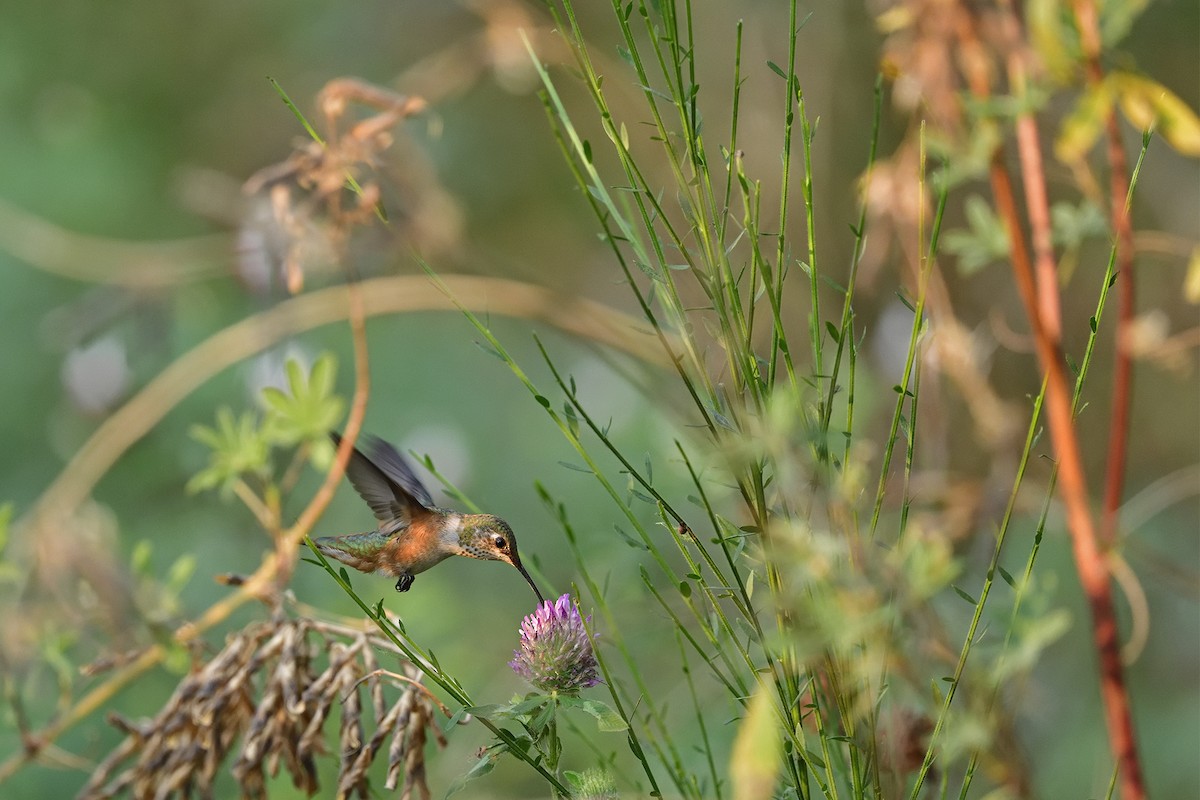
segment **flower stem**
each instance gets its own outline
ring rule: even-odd
[[[553,693],[551,701],[552,709],[547,728],[547,768],[555,778],[559,778],[559,763],[561,752],[561,744],[558,733],[557,718],[559,703],[557,693]],[[560,797],[557,786],[552,786],[555,799]]]

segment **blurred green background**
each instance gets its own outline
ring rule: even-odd
[[[22,515],[109,412],[178,356],[217,330],[284,297],[282,291],[252,291],[243,268],[253,209],[238,188],[252,173],[284,159],[304,134],[265,78],[273,76],[314,120],[313,96],[332,78],[349,76],[430,98],[430,112],[407,125],[405,139],[380,171],[394,230],[364,234],[361,269],[368,274],[420,273],[411,253],[416,248],[440,271],[512,277],[635,311],[554,146],[515,27],[537,30],[539,48],[553,40],[538,7],[478,2],[215,3],[6,3],[0,34],[0,362],[6,385],[0,423],[0,497]],[[428,312],[372,320],[368,325],[373,386],[365,429],[428,455],[477,502],[514,525],[524,556],[561,592],[574,577],[566,546],[532,487],[539,480],[568,507],[588,553],[619,603],[634,611],[645,604],[634,551],[612,529],[621,516],[590,478],[558,465],[573,455],[543,412],[456,313]],[[211,493],[187,495],[183,484],[205,463],[206,450],[187,435],[192,424],[211,424],[217,406],[245,409],[288,352],[311,358],[326,348],[340,356],[339,388],[351,392],[349,334],[330,325],[226,371],[187,398],[115,465],[95,491],[95,501],[110,512],[103,534],[125,564],[138,541],[152,543],[151,568],[164,571],[186,552],[199,564],[178,609],[164,609],[165,624],[193,615],[226,592],[210,576],[253,571],[269,543],[242,508]],[[1130,558],[1146,589],[1152,615],[1151,643],[1130,675],[1155,796],[1194,797],[1200,745],[1197,500],[1185,477],[1182,501],[1145,520]],[[824,2],[810,5],[797,67],[810,115],[820,119],[814,154],[821,259],[839,281],[849,261],[856,181],[865,159],[881,37],[871,20],[878,4]],[[505,668],[530,599],[518,575],[498,565],[457,559],[420,578],[411,594],[395,595],[386,579],[357,578],[364,596],[379,596],[478,698],[506,698],[523,687]],[[541,384],[548,383],[529,332],[536,329],[628,452],[651,454],[663,490],[681,489],[685,482],[671,474],[671,437],[692,435],[658,394],[669,383],[656,369],[525,321],[494,316],[493,329]],[[1040,794],[1078,797],[1108,777],[1093,761],[1104,748],[1087,627],[1078,623],[1049,653],[1019,717]],[[778,164],[779,84],[765,60],[781,61],[788,9],[775,1],[703,7],[697,21],[705,113],[718,131],[726,125],[734,23],[745,19],[744,141],[748,172],[770,180]],[[1194,347],[1174,366],[1139,362],[1127,495],[1196,464],[1200,432]],[[1200,104],[1200,12],[1194,1],[1152,2],[1120,51],[1195,108]],[[1135,224],[1194,244],[1200,210],[1198,165],[1155,141],[1139,187]],[[1171,332],[1195,328],[1197,307],[1183,300],[1184,258],[1150,254],[1141,265],[1139,307],[1160,310]],[[1020,308],[1004,268],[960,278],[946,265],[959,318],[983,328],[992,309],[1020,328]],[[1082,343],[1107,245],[1089,246],[1066,293],[1069,345]],[[177,280],[132,286],[115,277],[140,254],[134,243],[188,239],[195,255],[162,264]],[[1095,487],[1102,473],[1110,377],[1106,355],[1094,375],[1082,424]],[[78,767],[36,764],[0,789],[8,797],[66,797],[84,780]],[[1041,569],[1055,576],[1049,601],[1085,617],[1057,516]],[[1033,359],[1000,346],[990,366],[991,384],[1008,400],[1037,390]],[[885,259],[857,306],[865,330],[884,325],[900,279]],[[130,718],[154,713],[178,678],[158,670],[117,697],[113,705]],[[483,733],[457,730],[446,753],[430,754],[434,792],[467,767]],[[952,412],[946,420],[950,464],[968,477],[985,474],[964,413]],[[351,614],[350,602],[318,571],[301,563],[291,588],[305,603]],[[607,4],[595,4],[580,22],[610,59],[609,81],[635,88],[618,57]],[[96,713],[58,743],[72,753],[99,760],[118,738]],[[317,532],[339,533],[371,527],[368,509],[344,485]],[[466,790],[466,796],[517,796],[533,790],[523,766],[502,762],[497,772]],[[896,365],[875,352],[877,402],[887,403]],[[888,154],[910,123],[888,105],[882,151]],[[591,109],[566,69],[554,71],[570,105],[582,114]],[[18,749],[10,712],[0,712],[0,755]],[[628,635],[653,643],[659,620],[631,618]],[[311,473],[286,506],[296,514],[318,481]],[[85,632],[83,652],[105,646],[113,631]],[[1053,190],[1069,197],[1069,174],[1052,165]],[[147,640],[147,632],[125,631],[112,639],[127,647]],[[663,654],[665,687],[677,662],[673,650]],[[241,625],[262,611],[247,605],[231,622]],[[35,727],[52,714],[48,707],[31,709]],[[29,544],[13,540],[7,555],[17,560]],[[964,226],[962,210],[951,209],[948,228]]]

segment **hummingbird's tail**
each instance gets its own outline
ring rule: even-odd
[[[378,530],[370,532],[330,537],[321,537],[314,540],[317,549],[325,556],[336,560],[359,571],[367,573],[374,572],[378,569],[382,546],[390,537]]]

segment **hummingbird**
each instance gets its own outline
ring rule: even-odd
[[[504,520],[492,514],[467,514],[436,507],[430,494],[397,450],[378,437],[366,437],[364,445],[367,454],[354,447],[346,468],[346,474],[352,486],[373,511],[378,521],[378,529],[370,532],[317,538],[314,543],[323,554],[365,573],[378,573],[397,578],[396,591],[405,592],[411,588],[416,575],[455,555],[506,562],[516,568],[530,585],[541,603],[544,599],[519,558],[515,534]],[[336,447],[342,442],[339,434],[331,431],[330,436]]]

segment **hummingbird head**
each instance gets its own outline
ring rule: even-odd
[[[505,521],[496,516],[487,514],[464,515],[459,537],[460,554],[468,557],[506,562],[516,568],[530,585],[541,603],[545,601],[542,595],[522,564],[518,553],[516,537],[511,528]]]

